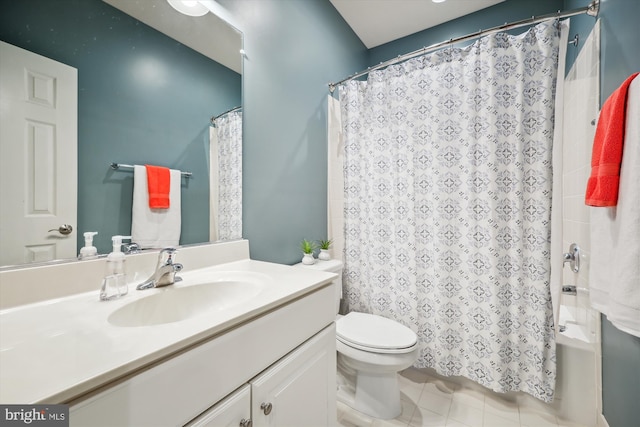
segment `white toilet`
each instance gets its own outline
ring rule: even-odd
[[[312,265],[304,265],[304,267],[337,273],[339,277],[336,281],[336,329],[338,358],[338,400],[359,411],[375,418],[390,419],[397,417],[401,412],[400,393],[397,378],[398,372],[411,366],[418,357],[417,336],[412,330],[397,322],[377,315],[355,312],[343,316],[337,315],[342,293],[342,262],[337,259],[327,261],[318,261]]]

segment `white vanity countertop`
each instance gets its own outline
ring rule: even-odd
[[[0,311],[0,404],[66,403],[100,386],[127,375],[196,343],[213,337],[266,312],[322,287],[335,278],[335,274],[246,259],[181,273],[184,281],[162,288],[137,291],[134,284],[129,284],[129,293],[122,298],[112,301],[99,301],[99,290],[8,309]],[[160,292],[170,292],[172,287],[191,286],[194,282],[219,279],[229,273],[240,275],[245,274],[264,278],[267,283],[259,294],[235,306],[218,310],[211,310],[181,321],[150,326],[125,327],[115,326],[108,322],[109,314],[132,301]]]

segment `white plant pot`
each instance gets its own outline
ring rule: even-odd
[[[321,249],[319,254],[318,257],[319,260],[323,260],[326,261],[331,259],[331,257],[328,249]]]
[[[302,261],[302,263],[306,265],[310,265],[315,264],[316,261],[312,254],[306,254],[306,252],[303,256]]]

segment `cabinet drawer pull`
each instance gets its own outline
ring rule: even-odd
[[[272,404],[270,403],[262,403],[260,407],[263,411],[265,415],[269,415],[271,413],[272,409]]]
[[[252,427],[252,423],[251,419],[242,419],[240,422],[239,427]]]

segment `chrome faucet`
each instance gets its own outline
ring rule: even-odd
[[[156,268],[151,277],[136,287],[137,290],[141,290],[158,287],[170,285],[183,279],[175,276],[176,273],[182,270],[183,266],[179,263],[173,263],[174,254],[178,251],[174,248],[165,248],[160,251]],[[164,255],[167,254],[167,258],[164,261]]]

